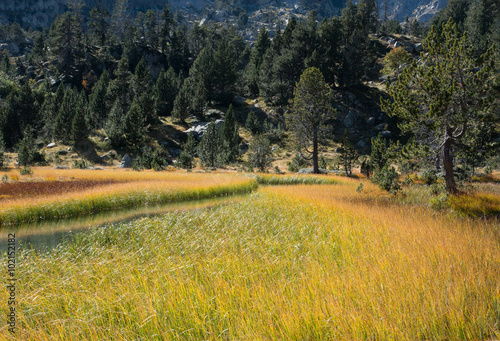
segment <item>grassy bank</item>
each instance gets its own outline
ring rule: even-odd
[[[46,255],[26,250],[18,255],[18,278],[20,298],[17,308],[21,340],[201,340],[275,340],[484,340],[500,338],[500,252],[499,233],[496,222],[443,216],[427,208],[388,204],[376,197],[385,195],[367,184],[364,193],[356,193],[354,184],[345,183],[334,186],[300,186],[264,187],[239,203],[202,211],[174,213],[159,217],[96,229]],[[6,311],[6,300],[0,300],[0,309]],[[4,328],[0,333],[8,337]]]
[[[319,175],[280,175],[260,174],[256,174],[255,178],[259,184],[266,185],[290,185],[307,184],[311,185],[316,184],[336,184],[340,182],[331,176]]]
[[[65,192],[54,188],[52,193],[46,193],[46,187],[42,195],[24,196],[10,198],[3,198],[0,202],[0,226],[6,226],[43,220],[60,219],[93,214],[106,211],[143,206],[153,206],[161,204],[204,199],[221,196],[247,193],[256,189],[258,185],[255,179],[229,174],[193,174],[138,172],[108,171],[78,171],[72,170],[67,172],[59,171],[50,177],[46,177],[44,182],[40,182],[40,178],[18,184],[36,186],[53,182],[58,178],[56,186],[67,188],[68,183],[80,184],[73,190]],[[36,171],[35,176],[45,176],[42,171]],[[103,185],[87,186],[97,182]]]

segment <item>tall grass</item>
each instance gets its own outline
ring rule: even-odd
[[[0,226],[4,226],[50,219],[58,219],[93,214],[105,211],[142,206],[153,206],[166,203],[203,199],[225,195],[248,193],[258,187],[254,179],[228,175],[210,175],[200,174],[189,177],[176,174],[171,177],[160,177],[154,180],[149,179],[149,173],[143,173],[147,174],[141,182],[139,178],[129,178],[128,182],[123,182],[94,187],[61,194],[47,195],[42,197],[24,198],[0,202]],[[124,181],[123,172],[117,172],[115,177]],[[94,172],[93,173],[101,176],[102,172]]]
[[[364,193],[356,193],[351,182],[334,186],[300,186],[266,187],[239,203],[203,211],[170,213],[164,216],[95,229],[72,242],[67,242],[49,254],[24,251],[19,255],[19,280],[18,325],[22,331],[19,338],[25,340],[290,340],[486,340],[500,337],[500,235],[495,222],[442,216],[423,206],[393,205],[376,199],[381,193],[367,184]],[[0,309],[6,311],[6,300],[0,300]],[[0,332],[7,338],[5,327]]]
[[[312,184],[336,184],[340,182],[331,176],[321,175],[278,175],[260,174],[256,174],[255,178],[259,184],[266,185],[283,185]]]

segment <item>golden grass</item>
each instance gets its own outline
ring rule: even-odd
[[[18,339],[23,340],[279,340],[490,340],[500,338],[500,233],[497,222],[443,215],[423,206],[400,205],[385,199],[386,195],[370,184],[365,184],[363,193],[356,193],[357,181],[346,179],[339,185],[266,187],[237,204],[194,212],[181,212],[93,230],[47,254],[25,251],[19,255],[19,280],[18,325],[22,331]],[[6,300],[0,300],[0,309],[6,312]],[[8,337],[5,327],[0,335]]]
[[[476,217],[491,216],[495,216],[500,217],[500,198],[498,195],[485,193],[479,193],[471,195],[464,195],[452,196],[448,199],[450,207],[454,210],[468,216]]]
[[[26,180],[33,181],[40,181],[40,179],[57,179],[70,182],[101,182],[100,186],[82,186],[71,191],[65,192],[56,189],[52,193],[45,193],[41,196],[16,197],[12,198],[6,197],[0,201],[0,225],[9,225],[48,219],[58,219],[129,207],[154,205],[185,200],[201,199],[223,195],[247,192],[255,189],[257,185],[255,180],[241,175],[233,174],[221,174],[197,173],[193,174],[166,172],[135,172],[119,170],[98,171],[82,170],[54,170],[45,168],[35,169],[35,174]]]

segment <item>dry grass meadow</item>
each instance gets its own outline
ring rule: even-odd
[[[113,175],[113,183],[97,185],[67,194],[53,194],[63,202],[91,196],[156,191],[181,193],[207,188],[250,186],[253,193],[234,203],[201,210],[171,212],[161,216],[94,228],[48,252],[24,250],[17,255],[18,293],[18,334],[13,338],[2,323],[0,339],[38,340],[500,340],[500,233],[498,217],[476,218],[462,214],[457,210],[435,210],[423,202],[424,195],[416,189],[398,197],[387,194],[365,180],[362,191],[355,191],[361,180],[334,176],[312,177],[247,176],[242,174],[204,174],[124,172]],[[69,181],[107,181],[105,172],[72,171]],[[493,205],[499,205],[496,189],[485,189],[479,195],[492,197]],[[0,300],[0,311],[7,311],[6,300]],[[45,197],[32,199],[35,206],[45,201]],[[49,177],[39,170],[34,176]],[[256,187],[256,181],[270,186]],[[0,205],[18,202],[14,199]],[[0,295],[7,296],[5,287]]]

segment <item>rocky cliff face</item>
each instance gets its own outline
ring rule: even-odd
[[[245,8],[249,14],[267,7],[294,9],[305,11],[309,8],[317,8],[327,15],[337,14],[344,5],[346,0],[225,0],[220,1],[206,0],[192,0],[188,1],[176,0],[128,0],[128,7],[132,13],[149,9],[161,9],[168,1],[172,7],[199,14],[203,8],[209,7],[213,10],[218,10],[222,3],[228,6],[239,6]],[[67,10],[67,0],[22,0],[8,1],[0,1],[0,23],[7,24],[16,21],[26,28],[40,29],[49,27],[56,15]],[[381,16],[386,13],[388,17],[403,21],[406,16],[424,21],[428,20],[440,9],[446,5],[446,0],[406,0],[402,1],[388,0],[378,0]],[[86,4],[85,11],[89,11],[96,4],[97,0],[85,0]],[[100,0],[101,4],[112,8],[115,0]]]
[[[416,18],[420,21],[425,22],[429,21],[440,9],[446,6],[447,0],[416,0],[394,1],[395,0],[383,1],[379,0],[379,3],[381,15],[383,15],[386,2],[387,4],[387,14],[390,18],[394,18],[400,21],[404,20],[407,15],[410,18]]]

